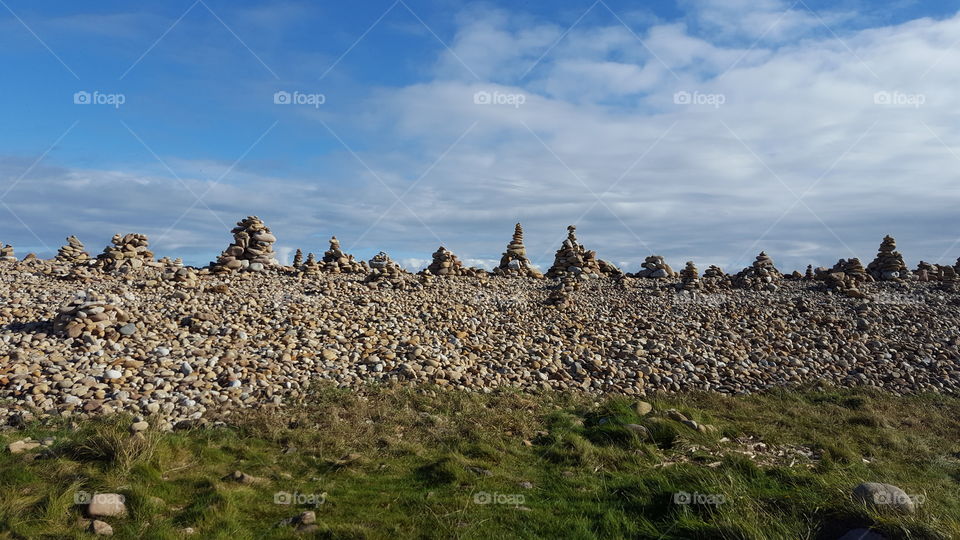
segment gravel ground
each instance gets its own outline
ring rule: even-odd
[[[829,293],[821,282],[781,280],[770,290],[722,290],[715,292],[680,292],[680,279],[592,279],[566,283],[563,303],[554,302],[560,283],[545,279],[494,277],[420,277],[409,275],[365,284],[363,274],[298,275],[287,269],[257,273],[209,274],[204,270],[143,267],[118,275],[83,271],[50,261],[0,263],[0,324],[0,420],[15,421],[31,414],[90,415],[127,411],[159,427],[297,398],[320,379],[361,390],[367,384],[428,384],[481,391],[507,387],[618,393],[642,396],[655,391],[708,390],[733,394],[820,381],[839,386],[874,385],[894,393],[929,392],[955,393],[960,386],[958,294],[931,282],[881,282],[862,284],[863,299]]]

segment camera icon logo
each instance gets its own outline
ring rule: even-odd
[[[281,90],[274,93],[273,98],[274,104],[284,105],[292,103],[290,92]]]
[[[673,96],[673,100],[674,104],[683,105],[689,105],[692,101],[691,94],[686,91],[682,90],[677,92]]]
[[[691,504],[692,500],[691,494],[686,492],[680,491],[673,494],[673,500],[674,504],[685,505]]]
[[[85,505],[89,504],[92,500],[92,496],[90,492],[82,491],[83,490],[74,492],[74,504],[79,505]]]
[[[892,96],[890,92],[884,91],[874,93],[874,103],[878,105],[888,105],[892,103]]]
[[[492,96],[490,92],[484,91],[479,91],[474,94],[473,99],[474,103],[480,105],[484,105],[492,103]]]
[[[292,504],[293,500],[293,496],[290,492],[280,491],[274,494],[274,504],[288,505]]]
[[[488,492],[481,491],[474,494],[474,503],[480,505],[484,505],[488,504],[492,501],[492,497]]]
[[[86,91],[78,91],[73,94],[73,100],[74,104],[82,105],[91,104],[91,94]]]

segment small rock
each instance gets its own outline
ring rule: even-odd
[[[127,336],[133,335],[137,329],[135,324],[131,323],[127,323],[119,328],[118,332],[122,335]]]
[[[649,430],[645,427],[641,425],[637,424],[625,424],[624,427],[628,430],[632,432],[637,434],[641,439],[648,439],[650,436]]]
[[[99,520],[92,520],[90,528],[91,532],[96,535],[109,536],[113,536],[113,530],[111,525],[103,521]]]
[[[638,416],[644,416],[648,414],[652,411],[653,407],[650,403],[643,401],[636,401],[633,405],[633,409]]]
[[[853,491],[853,496],[855,500],[881,509],[885,508],[908,513],[913,513],[915,510],[915,505],[913,499],[899,487],[890,484],[870,482],[866,482],[858,485]]]
[[[111,516],[121,516],[126,514],[125,499],[124,495],[113,493],[95,493],[87,507],[87,514],[92,517]]]
[[[33,441],[30,439],[25,439],[8,444],[8,449],[11,454],[19,454],[27,451],[32,450],[40,446],[40,442]]]

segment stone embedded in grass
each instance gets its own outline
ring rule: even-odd
[[[641,425],[637,424],[625,424],[624,427],[628,430],[632,432],[637,434],[641,439],[649,439],[650,435],[649,430],[645,427]]]
[[[111,525],[103,521],[99,520],[92,520],[89,530],[94,534],[100,536],[113,536],[113,530]]]
[[[637,401],[633,403],[632,407],[635,413],[639,416],[645,416],[650,413],[653,409],[652,404],[644,401]]]
[[[40,443],[29,439],[24,439],[9,444],[8,449],[11,454],[19,454],[27,451],[32,450],[40,446]]]
[[[224,479],[246,485],[250,485],[260,483],[264,481],[264,479],[250,475],[236,469],[234,472],[222,478]]]
[[[123,495],[114,493],[94,493],[87,506],[87,513],[90,517],[117,516],[121,516],[126,515],[125,498]]]
[[[915,512],[915,504],[913,498],[900,488],[890,484],[871,482],[866,482],[858,485],[853,491],[853,496],[855,500],[872,506],[878,509],[887,509],[909,513]]]
[[[680,422],[685,422],[690,420],[686,416],[675,409],[670,409],[666,412],[666,416],[671,419]]]

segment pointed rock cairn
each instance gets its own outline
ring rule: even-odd
[[[684,269],[680,274],[681,282],[680,288],[684,291],[694,291],[702,288],[697,267],[695,265],[692,261],[688,261]]]
[[[662,256],[656,255],[652,255],[647,257],[641,265],[642,269],[631,277],[642,278],[652,278],[656,279],[663,278],[673,278],[677,276],[676,272],[667,264]]]
[[[306,261],[298,268],[302,275],[316,276],[322,273],[323,267],[316,259],[314,254],[312,252],[308,254]]]
[[[90,255],[85,251],[85,247],[79,239],[72,235],[66,238],[67,244],[59,248],[58,252],[55,259],[60,262],[72,264],[77,264],[84,263],[90,260]]]
[[[733,278],[733,283],[735,287],[757,290],[765,289],[772,290],[776,290],[776,286],[772,282],[783,278],[781,272],[774,266],[774,262],[766,253],[762,251],[750,267],[746,267]]]
[[[586,279],[590,277],[599,277],[603,275],[623,275],[616,267],[596,258],[596,252],[586,250],[583,245],[579,244],[575,235],[576,228],[573,224],[567,227],[568,235],[561,247],[556,253],[553,265],[546,274],[549,278],[561,278],[569,274]]]
[[[344,253],[341,249],[339,240],[333,235],[329,242],[329,248],[323,255],[322,261],[326,272],[337,273],[366,273],[368,270],[362,262],[354,260],[353,256]]]
[[[111,245],[107,246],[97,258],[97,262],[107,271],[125,271],[145,267],[156,267],[160,265],[155,261],[153,252],[149,250],[149,243],[146,235],[133,233],[122,236],[118,234],[111,239]]]
[[[886,235],[882,242],[877,257],[868,265],[867,270],[874,279],[880,281],[885,281],[907,279],[909,276],[909,271],[904,262],[901,254],[896,251],[896,241],[892,236]]]
[[[262,272],[268,267],[274,267],[279,265],[272,248],[277,239],[258,216],[249,216],[243,220],[238,222],[231,232],[234,237],[234,242],[221,254],[216,262],[211,265],[211,270],[218,273],[236,271],[245,271]]]
[[[0,243],[0,261],[9,262],[16,262],[17,260],[14,252],[14,248],[9,244],[3,245]]]
[[[385,282],[395,286],[403,284],[403,276],[408,273],[390,258],[385,252],[381,251],[369,261],[370,272],[363,281],[372,287],[379,282]]]
[[[442,246],[440,246],[437,251],[433,253],[431,264],[420,273],[438,276],[479,276],[486,273],[483,269],[476,268],[464,267],[461,261],[453,253]]]
[[[95,338],[106,338],[110,340],[116,339],[120,335],[116,327],[129,321],[127,314],[122,310],[114,305],[109,304],[104,298],[92,292],[81,291],[70,301],[61,307],[53,323],[54,332],[64,337],[78,338],[88,335]]]
[[[805,272],[803,279],[807,281],[814,280],[815,276],[812,265],[808,265]]]
[[[532,277],[539,278],[543,277],[539,271],[535,269],[527,257],[525,247],[523,243],[523,232],[521,224],[517,222],[511,242],[508,244],[506,252],[503,253],[499,266],[494,271],[494,275],[507,276],[513,276]]]
[[[294,269],[299,269],[303,263],[303,253],[301,249],[297,249],[293,258],[292,265]]]

